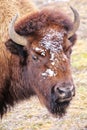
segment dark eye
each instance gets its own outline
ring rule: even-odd
[[[38,60],[38,57],[35,55],[34,56],[33,54],[32,59],[36,61]]]

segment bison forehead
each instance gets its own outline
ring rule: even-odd
[[[40,43],[42,47],[43,45],[46,49],[51,51],[52,52],[59,52],[63,49],[62,46],[63,41],[64,33],[63,31],[58,32],[58,31],[51,29],[50,29],[41,40]]]

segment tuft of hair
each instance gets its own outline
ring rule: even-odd
[[[16,13],[19,13],[20,15],[19,21],[21,18],[22,17],[23,17],[27,15],[28,13],[28,15],[34,12],[37,12],[38,10],[38,9],[32,1],[28,0],[10,0],[10,3],[9,0],[0,0],[0,28],[1,26],[0,31],[0,44],[1,46],[3,42],[4,45],[4,43],[8,38],[9,40],[8,30],[8,26],[11,20]]]
[[[63,27],[67,32],[73,28],[73,24],[68,16],[67,16],[59,11],[54,11],[51,9],[44,9],[39,12],[37,12],[31,15],[27,16],[19,21],[16,25],[15,27],[16,31],[18,34],[27,36],[34,33],[35,32],[41,29],[50,25],[57,25]]]

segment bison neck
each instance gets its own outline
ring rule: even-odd
[[[8,58],[5,53],[3,50],[3,55],[0,55],[0,112],[1,118],[5,112],[6,113],[8,108],[12,106],[14,106],[14,104],[22,100],[30,98],[30,96],[36,95],[35,94],[31,87],[29,83],[29,77],[27,71],[27,66],[21,66],[19,60],[17,56],[13,56],[13,55]]]

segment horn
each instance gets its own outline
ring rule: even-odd
[[[74,8],[70,6],[70,7],[74,14],[74,18],[73,29],[72,30],[68,32],[68,38],[69,38],[74,35],[78,28],[80,24],[80,18],[78,13]]]
[[[10,38],[16,43],[20,45],[24,45],[23,46],[27,45],[27,41],[25,37],[23,36],[18,35],[15,30],[14,25],[18,17],[18,14],[16,14],[12,19],[12,20],[9,26],[9,30],[8,28]]]

